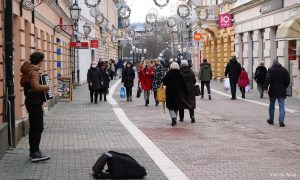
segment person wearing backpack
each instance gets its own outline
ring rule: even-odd
[[[135,73],[132,67],[132,62],[128,62],[126,65],[126,66],[122,73],[122,84],[123,82],[125,89],[126,87],[126,93],[127,101],[132,101],[132,88],[134,85]]]
[[[263,87],[266,80],[267,70],[267,68],[265,66],[263,60],[256,69],[255,72],[254,78],[257,84],[257,88],[260,93],[260,97],[262,100],[264,92],[264,91]]]

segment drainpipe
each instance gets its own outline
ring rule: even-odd
[[[13,64],[13,49],[14,51],[13,42],[13,1],[11,0],[5,0],[5,8],[4,29],[4,33],[5,41],[4,45],[5,51],[4,59],[5,67],[5,77],[4,81],[5,81],[6,97],[5,101],[8,106],[9,106],[6,110],[5,119],[8,120],[9,126],[9,145],[14,148],[16,144],[15,139],[15,102],[14,85]]]

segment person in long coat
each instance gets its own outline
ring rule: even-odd
[[[152,86],[153,72],[153,67],[151,65],[150,61],[146,61],[144,66],[142,68],[140,72],[139,79],[139,84],[141,84],[141,88],[144,92],[145,107],[146,106],[148,106],[149,102],[150,90],[151,92]]]
[[[263,86],[265,82],[267,73],[267,68],[265,66],[263,60],[256,69],[255,71],[255,75],[254,78],[257,84],[257,88],[260,93],[260,98],[263,98],[263,93],[264,91]]]
[[[159,103],[156,99],[157,95],[157,90],[160,86],[162,84],[162,80],[164,76],[164,69],[160,62],[159,58],[155,59],[154,73],[152,83],[152,89],[154,93],[154,99],[156,103],[156,105],[157,107]]]
[[[196,102],[195,98],[194,85],[196,84],[196,80],[195,75],[191,68],[190,68],[189,64],[187,60],[182,60],[180,65],[181,69],[180,70],[181,74],[183,77],[187,90],[187,94],[183,93],[180,97],[182,98],[182,103],[183,108],[179,110],[179,114],[180,120],[182,123],[184,119],[184,109],[188,109],[190,114],[191,122],[191,123],[195,123],[194,112],[195,107],[196,109]]]
[[[104,101],[107,101],[106,97],[108,93],[109,86],[110,80],[109,75],[107,71],[107,64],[103,62],[101,65],[100,70],[100,86],[99,90],[100,94],[100,101],[102,101],[102,94],[104,97]]]
[[[248,75],[245,69],[243,67],[239,77],[238,85],[242,94],[242,98],[245,98],[245,88],[248,84],[249,86],[249,80]]]
[[[97,104],[98,93],[100,89],[100,71],[98,67],[97,66],[97,62],[95,61],[93,61],[89,70],[88,71],[87,76],[87,80],[90,92],[90,100],[92,104],[93,102],[96,104]]]
[[[170,70],[168,71],[163,79],[163,85],[166,86],[166,105],[169,110],[169,111],[172,121],[171,125],[174,126],[177,124],[176,119],[177,121],[177,116],[179,109],[183,109],[182,103],[182,94],[187,94],[187,88],[182,75],[180,72],[178,63],[177,62],[173,62],[170,66]]]
[[[126,91],[127,101],[132,101],[132,88],[134,85],[135,73],[132,67],[132,62],[128,62],[126,65],[126,66],[122,73],[122,84],[123,82],[125,89],[126,87]]]
[[[227,64],[225,72],[225,77],[229,76],[231,92],[232,97],[231,100],[236,100],[236,86],[238,82],[239,76],[241,72],[241,66],[239,62],[237,61],[236,56],[233,56],[229,63]]]
[[[272,125],[274,120],[275,105],[276,99],[278,99],[279,109],[279,123],[280,127],[284,127],[285,126],[284,122],[285,116],[285,108],[286,88],[289,86],[290,82],[290,76],[288,71],[279,63],[277,59],[275,59],[274,61],[273,59],[273,64],[268,70],[266,78],[266,81],[264,85],[264,88],[268,93],[270,99],[269,110],[269,117],[267,121],[268,123]]]

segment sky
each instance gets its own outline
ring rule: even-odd
[[[145,19],[146,15],[151,8],[154,8],[158,10],[159,17],[160,16],[164,16],[169,17],[170,15],[170,2],[168,5],[161,9],[160,7],[156,6],[153,0],[126,0],[127,5],[131,8],[131,14],[130,19],[131,23],[140,22],[145,22]],[[171,1],[173,0],[169,0]]]

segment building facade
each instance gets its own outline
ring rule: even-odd
[[[256,88],[256,83],[253,83],[254,72],[259,63],[263,61],[267,68],[271,66],[273,59],[277,58],[282,65],[287,68],[290,73],[293,92],[293,96],[300,97],[300,71],[299,62],[300,36],[292,38],[282,38],[280,39],[276,38],[280,26],[289,20],[293,20],[300,16],[300,0],[271,0],[267,1],[253,0],[251,1],[238,1],[231,11],[234,15],[234,35],[235,53],[238,59],[247,71],[252,81],[253,88]]]

